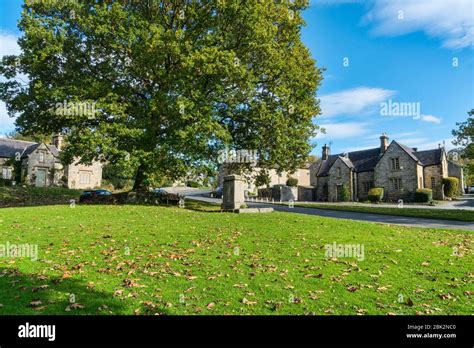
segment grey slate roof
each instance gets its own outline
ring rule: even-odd
[[[22,141],[12,139],[4,138],[0,138],[0,157],[3,158],[8,158],[15,157],[16,153],[18,153],[18,151],[21,155],[25,149],[33,145],[35,145],[36,144],[32,142]]]
[[[37,143],[30,146],[26,149],[22,155],[22,158],[26,157],[37,149],[40,145],[41,144]],[[58,155],[58,151],[57,148],[53,145],[46,145],[48,149],[52,152],[55,157],[59,156]]]
[[[436,165],[441,164],[442,153],[442,149],[435,149],[431,150],[421,151],[414,152],[414,154],[419,160],[423,166]]]
[[[5,138],[0,138],[0,158],[8,158],[15,157],[17,153],[20,153],[22,158],[32,153],[40,144],[32,142]],[[58,156],[58,152],[57,148],[53,145],[46,145],[56,158]]]
[[[323,162],[317,176],[327,176],[330,168],[339,157],[351,168],[353,168],[356,172],[360,172],[374,170],[380,156],[380,148],[374,148],[365,150],[349,152],[347,154],[347,158],[344,157],[343,154],[330,155],[327,160]]]
[[[330,155],[327,160],[323,161],[317,174],[317,176],[327,176],[331,167],[339,156],[351,168],[356,172],[373,171],[382,154],[381,153],[380,147],[365,150],[350,152],[347,153],[347,159],[342,154]],[[394,141],[398,145],[414,160],[418,162],[423,166],[436,165],[441,164],[442,154],[443,149],[436,149],[421,151],[417,151],[414,149]]]

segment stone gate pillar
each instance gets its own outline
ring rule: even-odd
[[[238,175],[229,175],[224,177],[223,190],[223,202],[221,206],[222,210],[234,210],[239,209],[241,205],[245,203],[244,191],[245,185],[245,181],[243,177]]]

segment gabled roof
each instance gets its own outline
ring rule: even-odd
[[[340,156],[339,157],[349,168],[354,169],[354,166],[352,162],[348,157]]]
[[[0,158],[10,158],[15,157],[18,152],[21,155],[21,159],[29,155],[41,145],[41,143],[37,143],[6,138],[0,138]],[[49,145],[45,144],[47,148],[51,151],[54,156],[57,157],[59,153],[57,149],[54,145]]]
[[[330,155],[327,160],[323,161],[317,176],[327,176],[330,168],[339,157],[344,162],[351,168],[357,172],[361,172],[374,170],[380,156],[380,148],[371,148],[373,149],[362,150],[358,151],[348,152],[346,156],[342,154]]]
[[[415,154],[415,150],[414,149],[397,142],[397,141],[394,140],[393,142],[395,143],[405,151],[413,160],[418,162],[419,160]]]
[[[30,146],[23,152],[22,157],[22,158],[26,157],[36,150],[41,144],[42,143],[38,143]],[[58,157],[58,152],[57,148],[53,145],[49,145],[45,144],[47,148],[51,151],[54,157]]]
[[[36,144],[33,142],[23,141],[6,138],[0,138],[0,157],[3,158],[8,158],[15,157],[17,153],[18,153],[22,154],[27,148]]]
[[[321,165],[317,174],[317,176],[327,176],[330,168],[339,157],[339,155],[330,155],[327,160],[323,160]]]
[[[436,165],[437,165],[441,164],[442,156],[443,149],[432,149],[434,150],[418,151],[414,153],[415,155],[419,160],[423,166]]]

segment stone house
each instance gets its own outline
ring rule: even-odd
[[[448,160],[445,150],[441,146],[437,149],[419,151],[394,141],[389,144],[388,137],[382,133],[379,147],[365,150],[349,152],[342,154],[330,155],[330,149],[327,145],[323,146],[321,160],[313,164],[310,168],[311,183],[316,189],[316,200],[325,201],[341,201],[344,190],[348,191],[351,201],[367,200],[369,190],[374,187],[384,187],[384,199],[388,201],[395,201],[399,199],[412,200],[417,188],[428,188],[433,190],[433,198],[438,199],[443,199],[442,184],[442,178],[453,175],[463,182],[462,168]]]
[[[297,178],[298,182],[298,186],[310,186],[310,172],[309,165],[305,167],[297,169],[294,173],[289,173],[284,171],[279,174],[275,169],[267,170],[270,178],[270,187],[277,185],[285,185],[289,177]],[[241,175],[245,178],[245,190],[252,192],[256,192],[257,189],[263,187],[257,187],[255,184],[255,178],[262,169],[263,168],[258,167],[254,167],[250,173],[246,173]],[[224,177],[231,174],[229,168],[224,164],[219,168],[218,181],[218,186],[222,187]]]
[[[60,186],[65,186],[69,188],[82,189],[88,189],[101,186],[102,176],[102,166],[99,162],[95,162],[88,166],[77,163],[65,166],[62,165],[59,159],[59,154],[64,140],[60,134],[53,137],[53,144],[37,143],[12,139],[0,138],[0,158],[1,178],[7,180],[14,180],[14,174],[15,162],[20,162],[21,174],[21,182],[30,185],[39,187]]]

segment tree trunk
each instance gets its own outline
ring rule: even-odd
[[[145,170],[145,166],[142,162],[142,164],[140,164],[137,170],[135,178],[134,185],[132,190],[137,192],[142,190],[144,188],[142,187],[145,176],[144,174]]]

